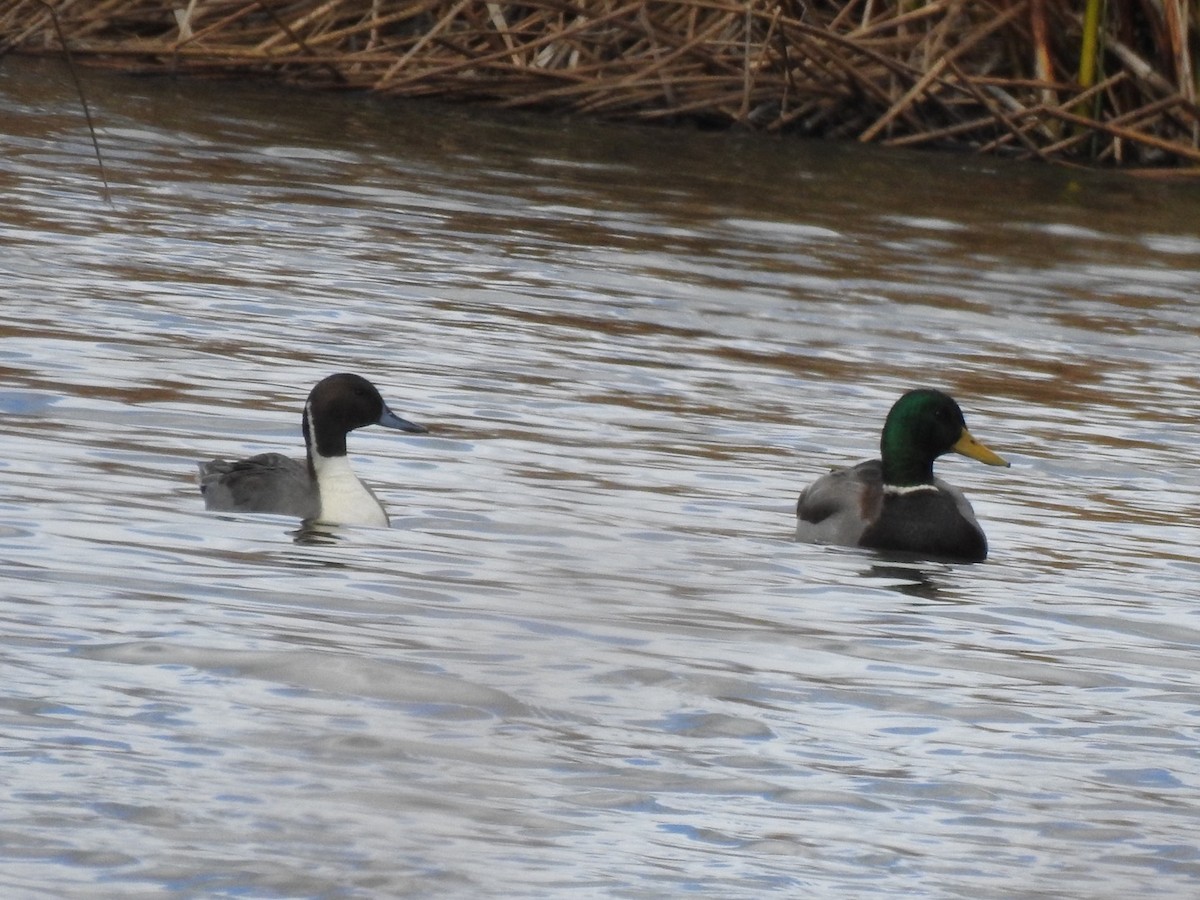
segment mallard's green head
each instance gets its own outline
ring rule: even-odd
[[[1006,461],[973,438],[967,429],[961,409],[949,395],[934,389],[918,389],[906,393],[893,405],[886,419],[881,438],[881,450],[884,483],[891,486],[904,487],[931,483],[933,479],[932,467],[935,459],[946,452],[954,451],[991,465],[1009,465]]]

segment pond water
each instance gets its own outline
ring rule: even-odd
[[[941,155],[682,130],[651,130],[215,82],[141,79],[83,71],[113,189],[106,205],[76,94],[61,64],[8,58],[0,66],[0,544],[3,788],[0,881],[5,896],[849,897],[1193,896],[1200,887],[1200,568],[1197,551],[1200,476],[1200,186]],[[938,385],[958,397],[974,434],[1014,464],[1006,471],[947,456],[937,470],[971,497],[993,551],[980,565],[897,562],[865,551],[795,543],[795,495],[828,468],[875,456],[883,414],[904,389]],[[301,453],[300,408],[311,384],[335,370],[362,373],[429,436],[365,429],[351,435],[351,458],[390,509],[392,529],[346,528],[307,542],[284,517],[206,513],[194,482],[196,461],[268,450]]]

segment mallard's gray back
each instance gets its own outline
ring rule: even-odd
[[[877,515],[882,495],[881,463],[877,460],[862,463],[853,467],[838,469],[820,478],[805,489],[800,496],[797,505],[797,539],[806,542],[855,546],[869,522]]]

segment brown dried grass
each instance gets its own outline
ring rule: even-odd
[[[1192,166],[1200,163],[1200,110],[1196,103],[1197,8],[1185,0],[1134,0],[1116,5],[1085,34],[1087,18],[1072,5],[1045,0],[668,0],[539,0],[514,4],[469,0],[23,0],[7,0],[0,10],[0,46],[25,52],[61,53],[47,6],[54,6],[74,55],[131,71],[270,76],[303,85],[359,89],[410,97],[436,97],[644,121],[672,121],[908,145],[937,144],[1065,162]],[[1100,53],[1088,69],[1085,36]]]

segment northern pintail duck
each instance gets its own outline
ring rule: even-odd
[[[374,424],[411,433],[426,433],[426,428],[395,415],[387,406],[375,386],[356,374],[341,373],[324,378],[312,389],[304,408],[302,428],[308,456],[302,461],[276,453],[266,453],[233,462],[218,459],[199,464],[201,492],[208,510],[276,513],[332,524],[360,524],[386,527],[389,523],[385,510],[373,493],[354,475],[347,457],[347,435],[352,430]]]
[[[890,409],[881,435],[881,458],[825,475],[802,491],[797,504],[797,536],[799,540],[902,552],[928,558],[975,562],[987,559],[988,542],[964,494],[958,489],[933,475],[933,462],[939,456],[952,450],[992,466],[1008,466],[1007,462],[978,441],[969,432],[959,405],[949,396],[938,390],[922,389],[906,392]]]

